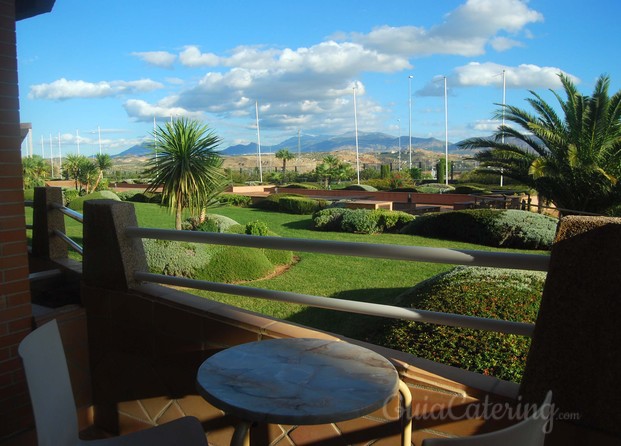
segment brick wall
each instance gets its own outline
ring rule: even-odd
[[[0,439],[22,430],[32,425],[32,418],[26,385],[17,351],[17,347],[21,339],[30,331],[32,314],[28,278],[28,265],[24,213],[21,159],[21,147],[17,69],[14,0],[0,0],[0,284]]]

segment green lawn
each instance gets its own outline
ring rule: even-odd
[[[394,303],[397,296],[418,283],[439,273],[451,269],[451,265],[339,256],[324,254],[298,252],[299,261],[284,273],[272,278],[250,282],[248,286],[322,296],[389,304]],[[408,235],[390,234],[367,235],[344,233],[314,231],[310,229],[310,216],[277,213],[250,208],[227,207],[211,209],[210,212],[227,216],[243,224],[256,220],[264,221],[271,230],[284,237],[423,246],[463,249],[494,250],[493,248],[465,243],[432,239]],[[294,322],[360,339],[364,339],[385,322],[383,318],[355,315],[266,300],[201,291],[192,291],[197,295]],[[174,216],[155,204],[134,203],[139,224],[145,227],[174,228]],[[67,218],[67,234],[81,243],[81,225]]]

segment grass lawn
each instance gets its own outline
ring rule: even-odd
[[[272,278],[250,282],[248,286],[329,297],[390,304],[396,301],[397,296],[423,280],[450,269],[451,265],[340,256],[298,252],[299,261],[284,273]],[[227,216],[243,224],[257,220],[265,222],[271,230],[283,237],[332,240],[353,242],[376,243],[485,250],[491,251],[495,249],[478,245],[397,234],[385,234],[369,235],[314,231],[310,229],[311,219],[308,215],[297,215],[226,206],[209,210],[210,212]],[[366,339],[368,335],[383,325],[385,320],[379,317],[355,315],[329,310],[316,309],[298,305],[202,291],[190,291],[195,294],[211,299],[290,321],[360,339]],[[134,203],[139,225],[145,227],[174,228],[174,216],[156,204]],[[66,218],[67,234],[81,244],[81,224]]]

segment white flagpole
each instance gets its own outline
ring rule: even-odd
[[[259,124],[258,103],[258,101],[255,101],[255,109],[256,119],[257,131],[258,153],[259,174],[260,176],[260,183],[263,183],[262,172],[261,151],[260,131]]]

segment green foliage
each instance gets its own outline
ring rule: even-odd
[[[535,322],[545,278],[545,273],[489,268],[459,267],[422,282],[399,298],[399,306],[489,318],[523,322]],[[370,341],[375,343],[413,354],[420,357],[503,379],[519,383],[522,377],[531,340],[526,337],[486,331],[407,321],[396,321],[390,323]]]
[[[379,231],[378,225],[379,215],[372,212],[372,211],[364,209],[350,209],[342,215],[341,229],[346,232],[349,232],[367,234],[371,234]]]
[[[312,217],[313,225],[313,229],[325,231],[340,231],[342,219],[344,213],[346,213],[349,209],[333,207],[335,208],[328,208],[315,212]]]
[[[438,184],[439,183],[445,183],[446,175],[446,168],[447,166],[445,158],[441,158],[436,165],[437,177]]]
[[[34,199],[34,189],[25,189],[24,192],[24,200],[27,201],[33,201]]]
[[[408,224],[414,220],[414,216],[405,212],[399,211],[394,211],[383,209],[372,210],[373,218],[377,218],[377,226],[381,232],[398,232]]]
[[[413,181],[417,181],[422,179],[422,171],[420,168],[416,167],[411,167],[413,168],[409,169],[409,174],[411,178]]]
[[[256,220],[251,222],[247,223],[245,227],[245,234],[249,235],[264,236],[268,235],[268,228],[267,224],[261,221]]]
[[[323,200],[314,199],[306,197],[282,197],[279,201],[279,211],[289,213],[304,215],[308,215],[326,207],[327,205],[327,201]]]
[[[492,192],[480,186],[468,185],[460,185],[455,187],[455,189],[450,193],[463,194],[488,194]]]
[[[214,253],[214,248],[204,244],[172,241],[151,239],[144,239],[143,242],[146,256],[150,271],[157,274],[161,274],[191,278],[197,278],[198,273],[204,269],[206,265],[210,263],[210,259]]]
[[[274,270],[274,266],[268,259],[262,249],[231,246],[223,246],[213,254],[211,260],[207,266],[197,273],[197,278],[209,281],[231,283],[254,280],[259,279],[266,276]]]
[[[31,189],[35,187],[39,187],[44,186],[46,180],[50,175],[51,167],[45,159],[39,155],[34,155],[22,158],[22,163],[24,187],[26,189]]]
[[[417,192],[422,193],[452,193],[454,188],[452,186],[438,183],[427,183],[429,184],[421,185],[416,187]]]
[[[117,195],[121,201],[133,201],[134,196],[138,194],[137,192],[133,191],[119,191],[121,192],[116,192]]]
[[[344,188],[344,190],[355,190],[371,192],[376,192],[377,190],[375,187],[368,184],[353,184]]]
[[[390,176],[390,166],[386,164],[382,164],[380,167],[380,178],[385,179],[389,178]]]
[[[525,249],[550,249],[556,234],[557,220],[545,215],[518,210],[475,209],[449,212],[431,213],[419,216],[404,228],[401,233],[468,242],[498,247]]]
[[[223,190],[225,178],[222,169],[222,158],[216,150],[221,140],[209,127],[197,121],[182,118],[166,123],[164,127],[158,127],[154,133],[156,142],[152,143],[153,155],[148,161],[145,173],[150,178],[147,192],[153,192],[162,188],[162,202],[175,216],[175,229],[181,229],[183,209],[187,209],[193,214],[198,214],[214,203],[215,197]]]
[[[467,149],[484,149],[474,153],[474,159],[480,162],[484,173],[502,173],[536,190],[539,196],[551,200],[558,208],[599,213],[621,200],[621,184],[618,180],[621,176],[621,90],[609,96],[610,77],[603,75],[597,79],[591,96],[580,94],[570,76],[559,74],[565,98],[553,91],[553,95],[558,103],[557,107],[548,103],[538,94],[532,91],[527,101],[534,112],[507,105],[496,112],[496,119],[503,117],[510,122],[499,127],[492,138],[470,138],[461,142],[459,147]]]
[[[236,206],[243,207],[247,207],[252,204],[252,200],[250,196],[232,193],[221,193],[218,197],[218,201],[223,204],[231,205]]]
[[[303,189],[316,190],[319,188],[316,186],[311,184],[303,183],[291,183],[280,187],[283,188],[290,188]]]
[[[304,197],[304,195],[288,193],[272,193],[263,199],[255,203],[252,207],[264,210],[279,211],[280,207],[279,202],[283,197]]]
[[[63,200],[63,204],[68,207],[71,202],[79,197],[80,197],[80,191],[73,189],[63,188],[62,190]]]
[[[68,207],[73,210],[81,212],[83,209],[84,202],[88,200],[109,199],[113,200],[120,201],[119,197],[113,192],[109,191],[98,191],[82,196],[78,197],[74,199],[69,203]]]
[[[228,217],[221,215],[211,213],[205,215],[203,223],[201,222],[199,217],[193,216],[186,219],[182,223],[182,230],[191,230],[207,232],[227,232],[232,227],[239,224],[238,222]]]

